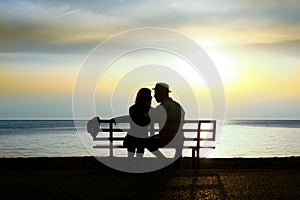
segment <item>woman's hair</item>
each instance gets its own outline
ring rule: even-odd
[[[150,102],[151,104],[151,90],[147,88],[142,88],[138,91],[135,101],[135,103],[139,105],[149,105]]]

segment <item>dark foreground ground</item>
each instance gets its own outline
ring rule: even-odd
[[[104,166],[92,157],[73,157],[69,158],[32,158],[0,159],[0,199],[90,199],[201,199],[300,199],[300,157],[282,158],[237,159],[201,159],[201,169],[197,170],[191,169],[191,162],[189,158],[184,158],[180,169],[175,169],[171,166],[154,172],[139,174],[134,174],[117,171]]]

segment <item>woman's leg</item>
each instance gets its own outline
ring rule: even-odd
[[[133,158],[135,153],[135,147],[127,147],[128,153],[128,158]]]
[[[155,137],[151,137],[146,140],[147,141],[147,145],[146,145],[148,150],[157,157],[160,158],[167,158],[158,150],[160,149],[158,149],[160,145],[159,140],[159,138],[158,138],[154,136]]]

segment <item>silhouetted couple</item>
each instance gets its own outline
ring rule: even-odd
[[[181,105],[168,96],[170,92],[168,84],[162,83],[157,83],[154,89],[154,96],[157,102],[161,104],[154,108],[150,107],[152,98],[150,89],[146,88],[141,88],[138,92],[135,100],[135,104],[129,108],[130,124],[130,130],[126,136],[124,141],[124,145],[128,150],[128,157],[134,157],[135,152],[137,157],[143,157],[145,148],[146,148],[155,155],[160,158],[166,158],[159,150],[159,148],[168,147],[176,149],[175,156],[177,158],[181,158],[184,138],[183,133],[181,130],[185,114],[185,113]],[[158,123],[159,127],[159,133],[153,136],[149,136],[149,127],[151,123]],[[122,116],[115,118],[116,122]]]

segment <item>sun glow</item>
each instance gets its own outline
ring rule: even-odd
[[[217,69],[218,70],[224,84],[226,84],[234,82],[239,76],[239,72],[236,66],[235,65],[234,60],[229,56],[219,52],[215,51],[207,51],[208,54],[214,63]]]

